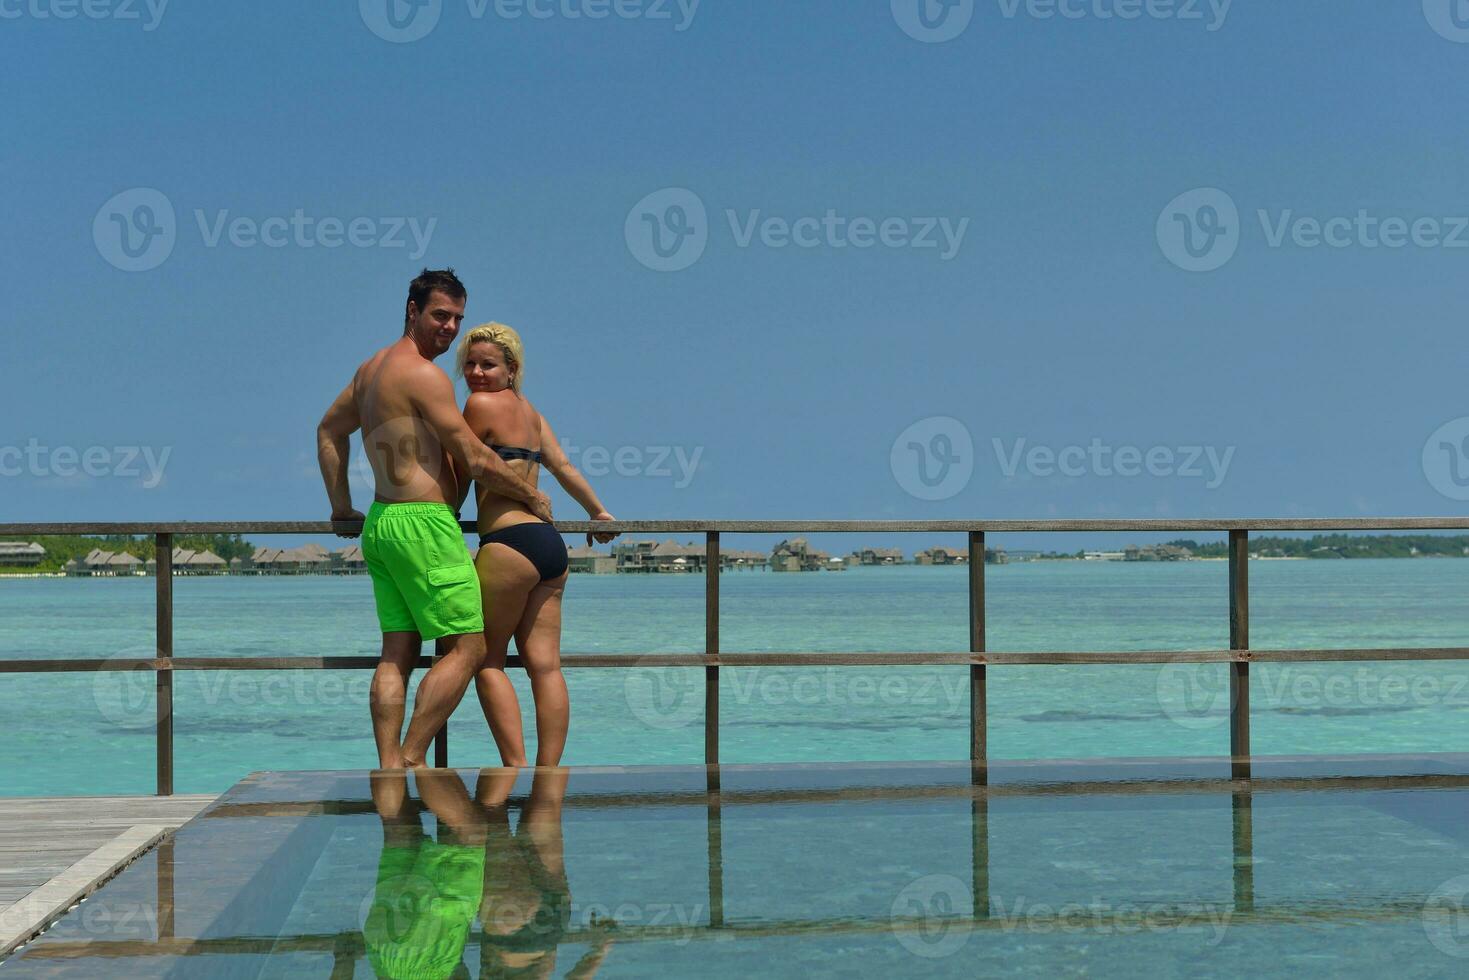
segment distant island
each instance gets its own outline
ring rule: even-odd
[[[359,546],[354,544],[334,553],[314,544],[286,550],[253,544],[239,535],[175,536],[173,562],[176,575],[228,575],[362,574],[367,570]],[[152,537],[86,537],[51,535],[28,539],[0,538],[0,575],[66,575],[114,577],[151,574],[157,566]],[[1469,558],[1469,535],[1353,535],[1338,533],[1308,537],[1251,537],[1248,552],[1252,559]],[[780,542],[770,553],[723,548],[720,552],[721,570],[785,572],[834,571],[873,566],[949,566],[969,564],[968,549],[934,545],[908,556],[899,548],[861,548],[839,558],[811,547],[804,537]],[[581,546],[569,549],[573,573],[703,573],[706,563],[703,542],[623,540],[606,552]],[[1119,551],[1084,550],[1065,552],[985,548],[984,563],[998,565],[1034,561],[1074,561],[1160,562],[1227,559],[1227,543],[1178,539],[1160,545],[1129,546]]]

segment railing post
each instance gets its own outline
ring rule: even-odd
[[[1249,650],[1248,530],[1230,530],[1229,538],[1230,650],[1243,651]],[[1230,662],[1229,686],[1231,767],[1234,778],[1248,778],[1250,774],[1250,754],[1249,662],[1241,660]]]
[[[717,657],[719,653],[719,591],[720,569],[720,532],[706,532],[706,629],[705,654],[709,657]],[[719,666],[710,662],[705,668],[706,694],[705,717],[705,747],[706,765],[715,766],[719,764]],[[717,774],[713,788],[717,790]]]
[[[449,719],[446,718],[442,728],[435,734],[433,742],[434,756],[433,768],[448,769],[448,733]],[[437,664],[442,655],[440,644],[436,641],[434,650],[433,663]]]
[[[969,614],[970,652],[983,653],[986,649],[985,568],[985,532],[972,530],[969,534]],[[970,664],[970,757],[977,777],[983,775],[987,766],[987,714],[986,667],[982,664]]]
[[[156,794],[160,796],[172,795],[174,791],[173,730],[173,670],[156,670],[155,674],[156,704]],[[172,535],[167,533],[155,534],[156,602],[156,657],[162,661],[173,657],[173,602]]]

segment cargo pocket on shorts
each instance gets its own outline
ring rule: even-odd
[[[428,573],[428,580],[431,590],[431,608],[433,617],[442,625],[450,626],[470,620],[476,620],[482,613],[481,598],[475,565],[467,563],[430,569]]]

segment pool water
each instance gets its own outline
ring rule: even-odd
[[[967,764],[726,766],[716,773],[701,767],[401,772],[263,773],[249,777],[0,966],[0,977],[125,977],[880,976],[1215,976],[1288,972],[1302,976],[1444,976],[1469,967],[1469,755],[1257,759],[1250,779],[1231,779],[1227,759],[998,764],[977,781]]]

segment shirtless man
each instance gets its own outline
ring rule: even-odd
[[[451,501],[460,501],[455,472],[467,473],[490,491],[522,502],[542,520],[551,520],[550,500],[519,476],[474,436],[456,405],[453,383],[432,361],[451,348],[461,327],[467,292],[452,271],[424,271],[410,285],[403,337],[366,360],[328,410],[318,429],[318,457],[335,522],[365,522],[361,533],[382,632],[382,658],[373,679],[369,702],[381,768],[422,767],[429,745],[457,706],[486,655],[479,582]],[[374,474],[376,498],[366,517],[353,509],[348,478],[350,435],[359,430]],[[402,734],[408,680],[424,642],[437,640],[440,656],[420,685],[406,736]]]

